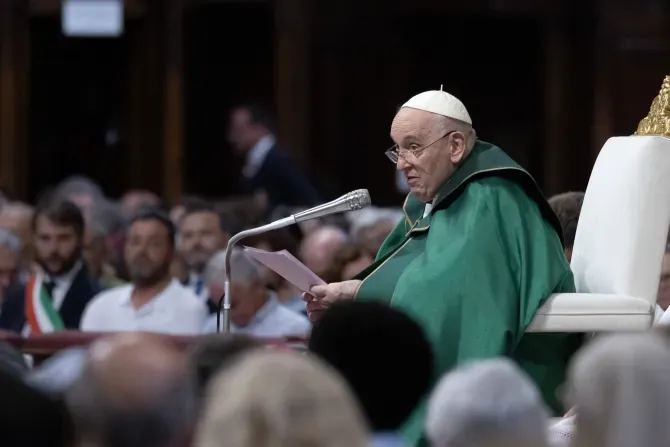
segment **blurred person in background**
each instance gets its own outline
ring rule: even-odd
[[[99,227],[106,234],[105,239],[107,258],[107,262],[114,271],[114,275],[124,280],[128,280],[128,274],[123,255],[124,251],[126,232],[129,220],[124,215],[121,206],[115,203],[108,201],[103,201],[97,205],[93,211],[89,220]]]
[[[99,284],[90,276],[82,256],[84,229],[84,218],[79,208],[70,202],[59,200],[46,200],[38,205],[32,223],[36,261],[41,271],[31,277],[27,284],[19,284],[7,292],[0,317],[0,328],[18,332],[37,334],[65,329],[77,329],[83,312],[90,299],[101,290]]]
[[[222,371],[212,380],[202,416],[196,431],[194,447],[368,447],[368,435],[363,417],[355,399],[342,378],[318,359],[289,352],[261,351],[248,354],[238,362]]]
[[[0,313],[1,311],[6,291],[18,281],[22,246],[19,238],[10,231],[0,228]]]
[[[158,211],[144,211],[136,216],[129,227],[125,250],[125,257],[132,282],[103,292],[96,296],[87,307],[81,321],[81,330],[94,332],[123,331],[131,330],[175,334],[197,334],[201,331],[207,315],[207,308],[192,292],[170,276],[170,268],[175,252],[175,227],[167,215]]]
[[[251,258],[241,249],[234,249],[231,258],[231,307],[230,311],[232,326],[232,331],[262,337],[304,336],[310,332],[311,325],[307,317],[297,313],[280,304],[276,298],[276,294],[267,288],[267,283],[259,264]],[[205,276],[209,291],[210,298],[217,309],[224,292],[226,278],[225,265],[226,251],[220,251],[212,257],[206,269]],[[212,314],[204,327],[204,332],[213,333],[217,331],[217,314]]]
[[[109,252],[107,244],[107,235],[104,228],[96,223],[92,222],[87,222],[84,238],[83,252],[83,256],[91,276],[97,280],[103,290],[109,289],[123,284],[125,282],[118,278],[114,269],[108,261],[109,257]]]
[[[349,237],[345,231],[335,226],[323,226],[304,236],[299,248],[299,258],[310,270],[323,279],[332,268],[335,254],[349,241]]]
[[[132,219],[140,210],[151,208],[159,208],[161,205],[161,199],[154,193],[147,190],[130,190],[123,195],[120,201],[123,213],[127,219]]]
[[[323,279],[327,282],[343,281],[352,279],[374,262],[374,256],[362,245],[351,243],[347,243],[336,252],[333,259],[331,270]]]
[[[275,292],[277,300],[282,304],[292,310],[301,314],[306,314],[305,304],[301,296],[301,292],[295,287],[278,274],[265,266],[260,266],[263,272],[268,288]],[[279,229],[245,239],[245,245],[251,247],[271,252],[276,252],[285,250],[297,258],[298,243],[287,229]]]
[[[268,207],[272,208],[281,204],[289,206],[313,206],[322,202],[321,197],[304,174],[297,168],[291,158],[278,147],[274,132],[274,123],[268,112],[256,105],[248,104],[235,107],[231,112],[229,120],[227,138],[235,154],[244,158],[245,162],[242,173],[245,192],[249,194],[255,194],[261,191],[267,194]]]
[[[583,202],[584,196],[584,192],[568,192],[553,196],[548,201],[550,205],[560,220],[563,232],[564,240],[564,250],[569,263],[571,260],[576,233],[579,218]]]
[[[549,413],[542,400],[541,394],[530,378],[508,357],[476,361],[459,367],[443,376],[431,395],[426,420],[426,431],[432,447],[548,447],[548,430]]]
[[[409,316],[380,302],[351,301],[333,304],[314,328],[309,339],[309,351],[319,356],[338,371],[343,376],[360,402],[373,433],[372,447],[400,447],[408,445],[397,432],[430,388],[433,378],[433,356],[432,349],[421,327]]]
[[[64,180],[57,186],[51,199],[54,200],[63,200],[71,202],[78,206],[84,215],[88,215],[97,205],[106,200],[103,190],[95,181],[83,176],[73,176]]]
[[[662,309],[667,310],[670,305],[670,232],[669,234],[662,263],[661,280],[660,278],[659,288],[657,296],[657,303]]]
[[[24,283],[34,270],[34,254],[32,230],[32,221],[34,210],[32,206],[19,202],[9,202],[0,209],[0,228],[9,231],[18,236],[21,242],[22,248],[20,263],[19,279]]]
[[[170,343],[154,335],[147,334],[126,333],[96,341],[90,348],[81,377],[66,391],[66,401],[73,416],[78,437],[78,445],[87,445],[103,447],[159,447],[188,445],[197,414],[197,399],[195,385],[186,355],[178,350]]]
[[[179,235],[179,251],[189,271],[188,281],[184,284],[205,303],[209,296],[203,277],[204,270],[208,262],[216,252],[225,248],[228,241],[228,234],[225,230],[221,217],[215,211],[212,205],[204,203],[199,206],[186,209],[181,224]]]

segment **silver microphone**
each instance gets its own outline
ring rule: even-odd
[[[234,245],[242,239],[289,226],[298,223],[313,219],[321,218],[333,214],[349,211],[359,210],[371,204],[371,200],[369,192],[365,189],[359,189],[346,194],[332,201],[292,215],[263,226],[243,231],[236,234],[231,237],[227,245],[225,260],[225,271],[226,275],[225,288],[225,294],[219,302],[219,308],[217,314],[217,332],[220,332],[220,322],[221,324],[220,312],[223,311],[223,321],[224,325],[223,332],[230,332],[230,281],[231,267],[230,262]]]

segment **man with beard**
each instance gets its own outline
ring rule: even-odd
[[[40,267],[40,272],[30,278],[26,284],[20,284],[8,291],[0,317],[0,328],[17,332],[36,334],[78,328],[82,313],[91,298],[100,291],[99,285],[90,277],[82,259],[82,244],[84,232],[84,219],[78,207],[70,202],[57,200],[44,202],[37,207],[32,220],[32,228],[36,261]]]
[[[205,305],[189,290],[182,285],[170,275],[170,267],[175,255],[175,239],[176,229],[169,216],[157,211],[146,211],[137,215],[132,221],[127,234],[124,256],[132,283],[105,291],[96,296],[87,307],[82,318],[81,330],[98,332],[115,331],[142,331],[175,334],[200,334],[208,313]]]
[[[228,235],[224,230],[221,218],[207,202],[203,202],[186,209],[181,221],[180,232],[180,251],[189,270],[189,278],[185,285],[192,291],[205,303],[209,297],[203,279],[203,272],[208,262],[217,251],[225,248],[228,240]]]

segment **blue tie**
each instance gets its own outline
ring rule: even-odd
[[[201,293],[203,288],[203,282],[202,278],[199,277],[195,282],[195,294],[199,297]]]

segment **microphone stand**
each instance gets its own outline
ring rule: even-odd
[[[285,227],[308,220],[319,218],[335,213],[357,210],[362,208],[370,204],[370,197],[368,191],[361,189],[349,193],[339,198],[332,201],[295,214],[285,218],[278,220],[266,225],[240,232],[232,236],[228,242],[226,250],[225,261],[225,274],[226,276],[224,294],[220,299],[217,311],[217,333],[221,332],[221,314],[223,314],[223,333],[230,333],[231,329],[230,313],[231,301],[231,259],[233,249],[236,243],[245,238]]]
[[[292,215],[263,226],[243,231],[238,233],[231,237],[227,245],[225,259],[225,272],[226,278],[225,282],[224,295],[220,298],[217,313],[217,333],[221,332],[230,333],[231,329],[230,313],[231,301],[231,294],[230,290],[231,280],[231,259],[233,250],[236,243],[245,238],[282,228],[296,223],[296,215]],[[221,330],[221,317],[223,313],[223,330]]]

